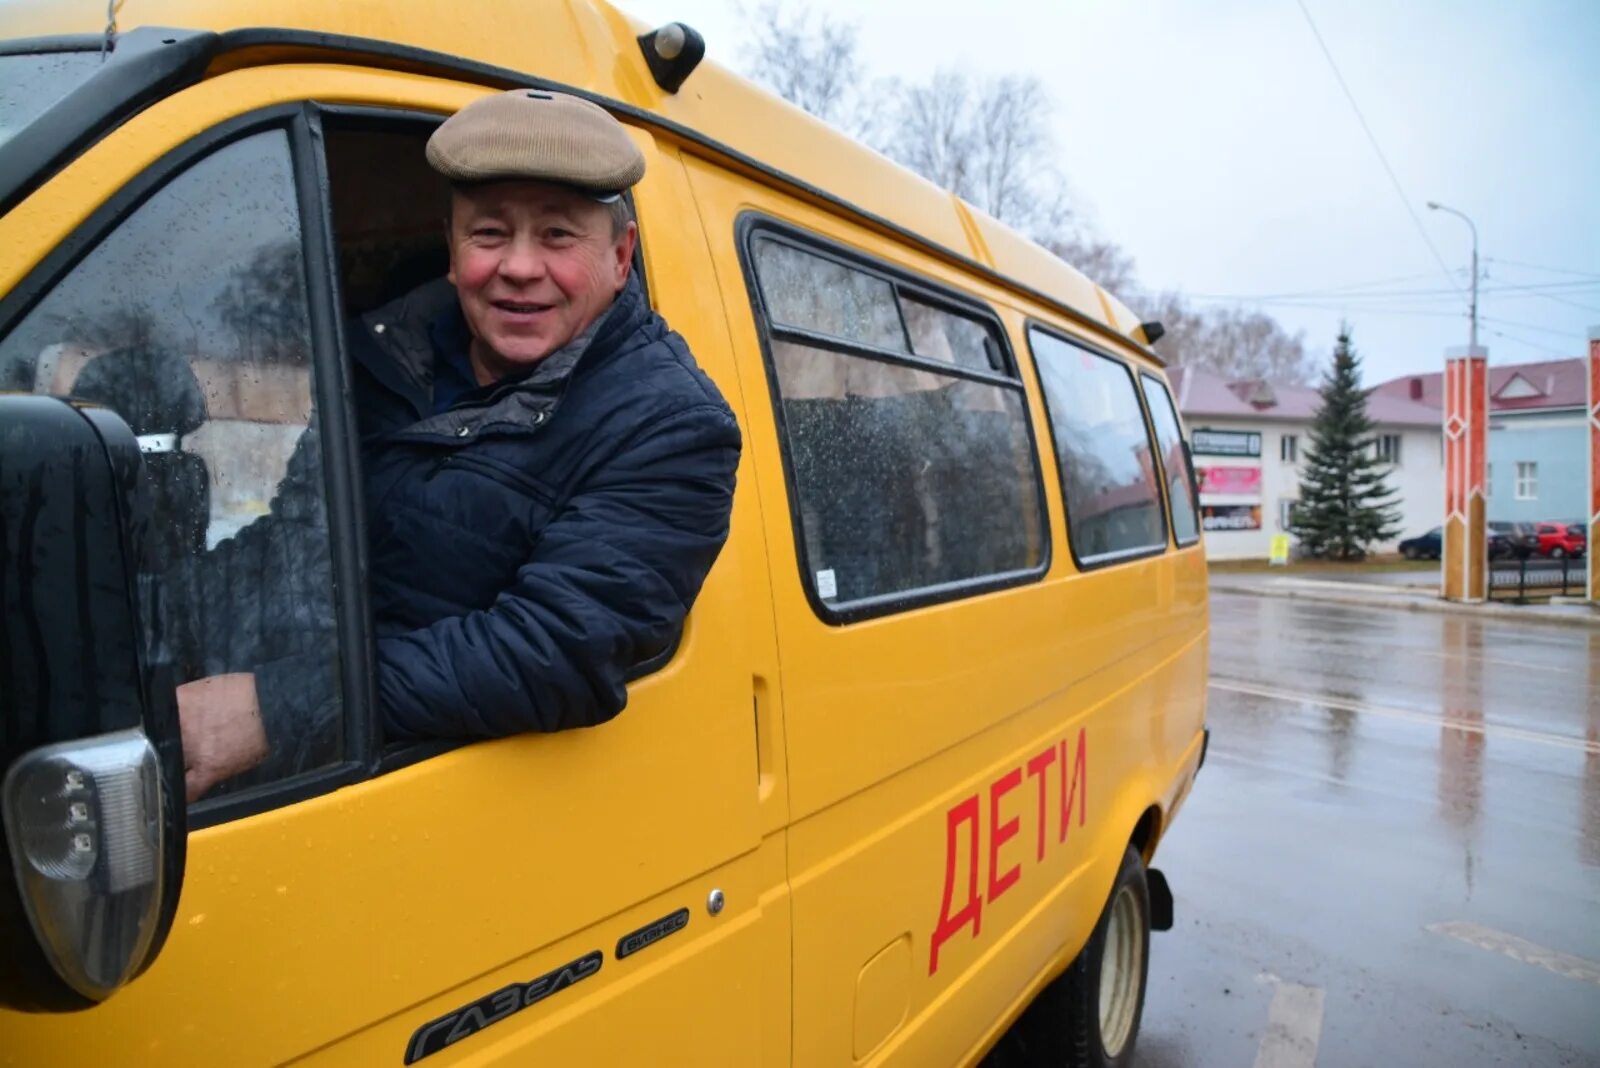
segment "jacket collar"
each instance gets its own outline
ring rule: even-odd
[[[607,311],[569,343],[547,356],[525,374],[501,380],[481,401],[422,418],[403,433],[467,441],[488,430],[529,430],[542,424],[555,407],[573,375],[607,361],[623,349],[626,339],[640,328],[649,314],[637,276],[633,274]],[[462,344],[470,341],[454,287],[441,277],[362,317],[362,324],[373,346],[356,346],[356,356],[379,381],[410,401],[420,414],[428,411],[438,344]]]

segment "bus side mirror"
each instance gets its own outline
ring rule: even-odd
[[[125,423],[110,411],[43,396],[0,395],[0,847],[0,1005],[31,1011],[64,1011],[96,1005],[140,973],[157,955],[173,920],[182,879],[186,830],[181,742],[171,675],[144,637],[154,631],[148,599],[154,584],[141,565],[147,518],[138,441]]]

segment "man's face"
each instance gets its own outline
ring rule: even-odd
[[[631,222],[621,235],[613,235],[610,209],[566,187],[536,181],[502,181],[457,190],[452,198],[449,281],[456,287],[463,312],[474,339],[471,357],[481,385],[524,370],[572,340],[607,309],[628,278],[637,230]]]

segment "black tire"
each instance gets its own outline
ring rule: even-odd
[[[1557,545],[1552,548],[1549,555],[1552,559],[1561,559],[1566,556],[1566,552],[1562,546]]]
[[[1419,556],[1419,550],[1413,546],[1404,546],[1401,551],[1403,557],[1408,560],[1416,560]]]
[[[1109,897],[1089,941],[1066,971],[1041,991],[1001,1041],[985,1065],[994,1068],[1129,1068],[1132,1064],[1148,979],[1150,932],[1150,905],[1144,865],[1140,854],[1130,846],[1126,852]],[[1129,895],[1137,917],[1138,949],[1132,954],[1138,957],[1137,995],[1133,1002],[1131,1023],[1118,1050],[1110,1051],[1101,1032],[1100,995],[1108,933],[1114,912],[1124,891]]]

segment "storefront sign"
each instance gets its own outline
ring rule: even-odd
[[[1202,510],[1202,529],[1209,532],[1248,531],[1261,529],[1261,507],[1257,505],[1203,505]]]
[[[1261,456],[1261,434],[1256,432],[1224,431],[1196,429],[1191,433],[1191,446],[1194,453],[1198,455],[1257,457]]]
[[[1216,494],[1259,495],[1261,491],[1262,473],[1260,467],[1237,467],[1207,466],[1196,469],[1201,494]]]

